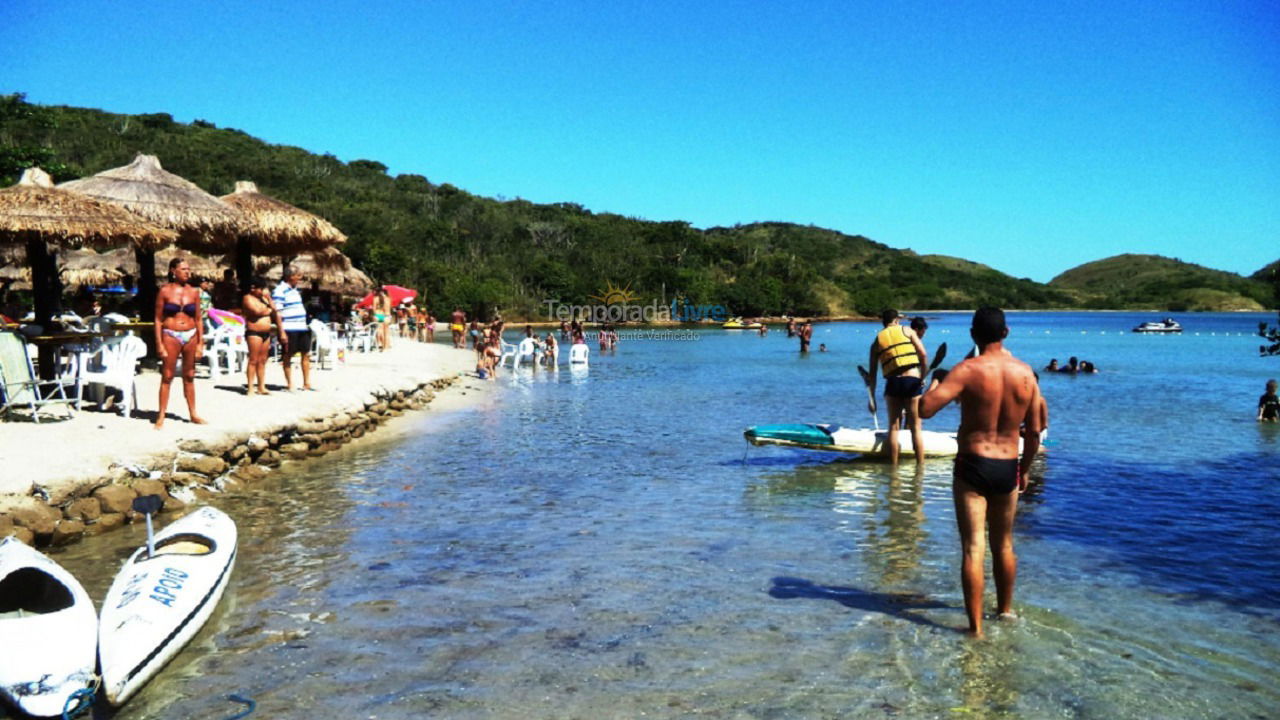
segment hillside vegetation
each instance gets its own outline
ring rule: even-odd
[[[139,151],[158,156],[164,167],[218,196],[232,192],[236,180],[253,180],[263,192],[325,217],[350,237],[343,251],[376,280],[419,288],[438,317],[457,305],[485,318],[497,308],[509,317],[545,318],[549,300],[584,305],[611,287],[624,289],[639,303],[680,301],[692,304],[726,306],[734,315],[821,315],[876,314],[883,308],[973,308],[984,303],[1024,309],[1087,307],[1163,306],[1157,283],[1133,298],[1123,283],[1082,287],[1067,281],[1047,285],[1013,277],[967,260],[894,249],[863,236],[776,221],[697,230],[684,222],[656,222],[610,213],[597,213],[572,202],[537,204],[526,200],[486,198],[418,174],[389,175],[384,164],[367,158],[347,162],[292,146],[268,144],[244,132],[201,120],[181,124],[165,113],[127,115],[82,108],[33,105],[17,94],[0,97],[0,182],[11,184],[25,167],[39,164],[61,182],[129,163]],[[1186,292],[1199,287],[1257,300],[1250,281],[1223,273],[1237,280],[1178,287],[1178,303],[1217,303],[1220,299],[1194,299]]]
[[[1271,286],[1266,283],[1234,274],[1156,255],[1123,254],[1082,265],[1062,273],[1050,281],[1050,286],[1074,294],[1081,307],[1099,309],[1143,309],[1176,311],[1227,310],[1265,310],[1273,301]]]

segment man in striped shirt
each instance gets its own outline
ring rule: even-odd
[[[301,354],[301,367],[304,390],[312,390],[310,383],[310,357],[311,335],[308,324],[307,315],[301,294],[296,288],[303,277],[294,265],[290,265],[285,270],[283,280],[272,292],[272,297],[278,311],[287,339],[282,356],[283,367],[288,391],[293,391],[292,366],[292,358],[294,354]]]

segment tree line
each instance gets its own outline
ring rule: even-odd
[[[548,300],[585,305],[611,284],[647,301],[724,305],[733,314],[748,316],[876,314],[882,307],[967,309],[986,304],[1028,309],[1071,306],[1073,296],[1062,290],[988,269],[952,268],[860,236],[776,221],[699,230],[684,222],[657,222],[610,213],[595,213],[573,202],[540,204],[521,199],[490,199],[417,174],[389,175],[384,164],[366,158],[345,163],[332,155],[263,142],[242,131],[201,120],[181,124],[165,113],[126,115],[92,109],[30,104],[22,94],[0,96],[0,180],[11,185],[26,166],[39,165],[61,182],[129,163],[138,152],[157,155],[165,167],[215,195],[231,193],[237,180],[253,180],[263,192],[326,218],[349,236],[343,252],[377,281],[420,289],[433,313],[441,317],[457,305],[483,318],[498,310],[508,317],[544,317]]]

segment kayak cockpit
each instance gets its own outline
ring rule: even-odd
[[[48,573],[36,568],[24,567],[11,572],[0,581],[0,619],[21,618],[29,615],[48,614],[71,608],[76,602],[70,590],[61,582]]]
[[[177,534],[156,543],[155,556],[174,555],[203,555],[211,553],[216,549],[216,542],[205,536],[194,534]]]

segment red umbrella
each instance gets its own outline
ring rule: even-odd
[[[410,289],[395,285],[384,285],[381,287],[388,292],[393,307],[397,306],[406,301],[414,300],[418,294],[416,290]],[[375,293],[371,292],[362,299],[356,306],[358,308],[371,308],[375,297]]]

